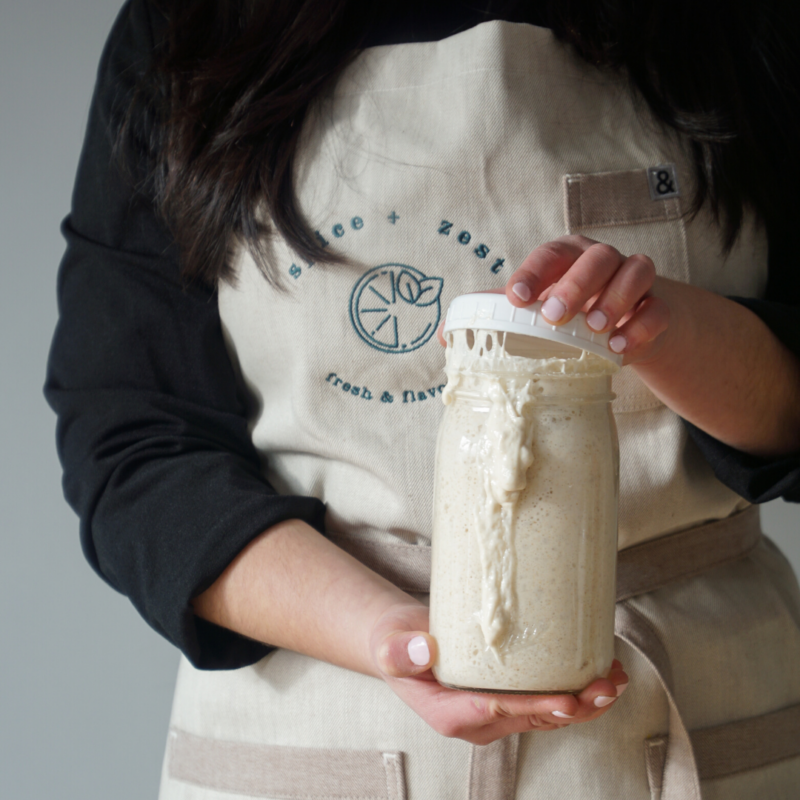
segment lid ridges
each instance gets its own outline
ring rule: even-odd
[[[538,301],[523,308],[514,307],[504,295],[493,293],[475,293],[456,297],[451,303],[446,316],[444,332],[470,328],[495,330],[532,336],[580,348],[605,358],[618,365],[622,364],[623,356],[615,353],[607,348],[611,333],[599,334],[587,326],[584,312],[580,312],[568,324],[559,326],[548,323],[541,314],[542,303]]]

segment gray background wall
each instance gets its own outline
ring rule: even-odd
[[[41,395],[47,349],[56,318],[55,275],[63,246],[58,227],[68,205],[99,53],[122,0],[0,0],[0,237],[2,260],[0,295],[0,448],[0,517],[4,524],[0,579],[0,653],[0,783],[4,797],[70,800],[142,800],[156,796],[178,654],[143,623],[126,600],[106,587],[86,565],[79,550],[76,519],[60,495],[60,472],[53,446],[54,420]],[[777,501],[764,507],[765,527],[800,568],[800,508]]]
[[[156,797],[178,658],[177,652],[142,621],[127,601],[100,581],[84,561],[79,548],[76,519],[61,497],[60,470],[54,451],[54,417],[41,396],[47,350],[56,319],[55,276],[63,245],[58,226],[67,211],[99,54],[122,0],[0,0],[0,251],[3,263],[0,290],[0,443],[0,502],[4,548],[0,564],[0,796],[24,800],[143,800]]]

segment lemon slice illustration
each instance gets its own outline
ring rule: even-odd
[[[364,274],[354,287],[350,300],[350,318],[356,332],[371,347],[387,353],[401,353],[410,352],[423,346],[434,334],[439,323],[441,315],[440,297],[444,279],[437,277],[428,277],[419,270],[407,265],[391,263],[375,267]]]

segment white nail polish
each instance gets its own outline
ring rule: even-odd
[[[428,664],[430,657],[430,652],[425,638],[421,636],[417,636],[410,641],[408,645],[408,655],[413,664],[420,666]]]
[[[525,284],[520,282],[515,284],[512,288],[513,293],[518,297],[524,302],[529,301],[531,297],[531,291],[529,287]]]
[[[594,701],[594,705],[599,708],[605,707],[614,702],[618,698],[614,697],[602,696],[598,696]]]
[[[593,331],[601,331],[608,323],[608,319],[604,312],[597,310],[592,310],[586,317],[586,323]]]
[[[564,315],[566,311],[565,305],[557,297],[551,297],[542,305],[542,312],[547,319],[553,322],[558,322]]]
[[[566,719],[573,719],[575,715],[569,715],[565,713],[556,710],[552,712],[552,715],[559,718]]]
[[[626,683],[620,684],[616,686],[617,693],[617,697],[619,697],[625,692],[629,685],[626,681]]]
[[[611,350],[616,353],[622,353],[625,349],[627,345],[627,341],[625,337],[621,335],[616,335],[610,339],[608,345]]]

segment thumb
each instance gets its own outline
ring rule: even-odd
[[[435,659],[435,640],[429,634],[419,631],[395,631],[385,636],[379,646],[377,656],[377,665],[381,672],[390,677],[405,677],[414,676],[429,670]]]

